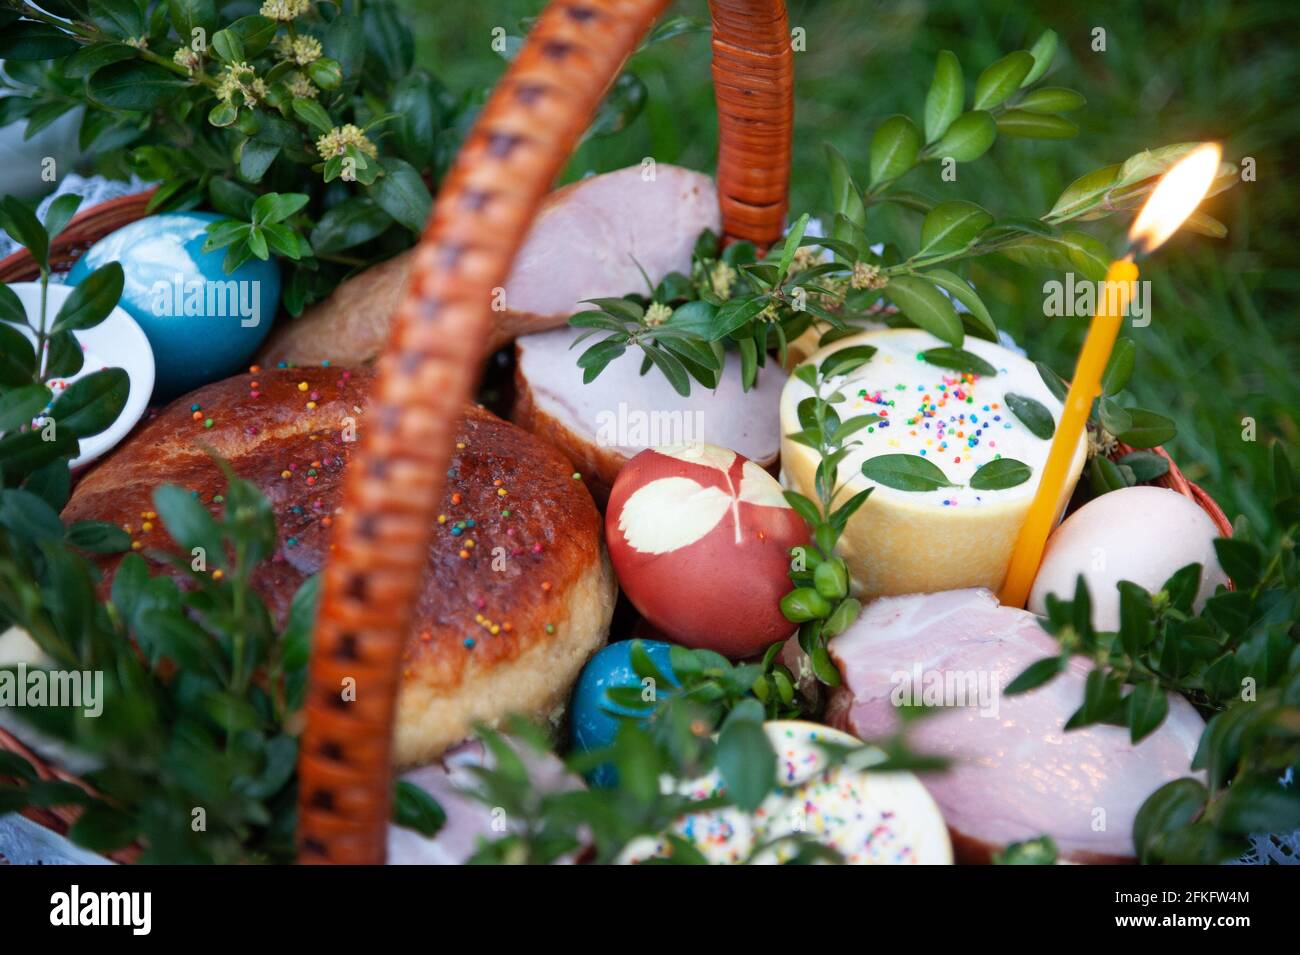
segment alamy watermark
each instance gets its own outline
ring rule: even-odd
[[[596,444],[602,447],[651,447],[701,443],[704,439],[704,413],[700,410],[648,411],[631,407],[625,402],[620,402],[616,410],[604,409],[596,415]]]
[[[258,327],[261,317],[260,280],[222,280],[192,279],[187,282],[182,274],[176,273],[172,281],[159,280],[151,287],[151,312],[157,317],[238,317],[242,327]]]
[[[99,670],[60,670],[28,667],[26,663],[20,662],[12,669],[0,670],[0,708],[47,707],[62,707],[81,708],[87,718],[97,718],[103,713],[103,672]]]
[[[912,706],[939,707],[978,707],[981,716],[997,718],[1000,704],[1000,688],[997,673],[992,671],[924,670],[920,663],[915,663],[910,671],[899,670],[891,674],[891,701],[895,707]]]
[[[1073,272],[1065,274],[1064,281],[1050,280],[1044,283],[1044,315],[1048,317],[1093,317],[1102,303],[1106,303],[1108,314],[1131,318],[1133,328],[1145,328],[1151,323],[1151,282],[1144,280],[1129,283],[1127,302],[1122,301],[1123,283],[1077,279]]]

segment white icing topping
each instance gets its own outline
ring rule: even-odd
[[[962,347],[998,369],[997,376],[987,377],[940,367],[917,357],[920,353],[946,344],[920,329],[898,329],[852,336],[814,355],[816,362],[845,347],[867,344],[879,349],[871,359],[845,376],[832,377],[824,394],[839,393],[846,399],[833,407],[843,421],[862,414],[880,414],[883,420],[857,432],[853,437],[862,443],[848,454],[840,466],[840,479],[855,490],[876,486],[875,494],[901,498],[912,503],[946,507],[978,505],[990,501],[1006,502],[1033,495],[1052,441],[1034,436],[1006,405],[1008,392],[1038,401],[1058,422],[1063,406],[1048,390],[1032,362],[999,345],[967,336]],[[929,491],[905,491],[879,485],[860,474],[863,462],[884,454],[917,454],[939,467],[949,481],[958,486]],[[1022,461],[1032,469],[1031,477],[1020,485],[995,491],[971,489],[968,485],[977,468],[1001,457]],[[812,395],[812,389],[792,375],[782,398],[783,421],[789,431],[799,401]]]

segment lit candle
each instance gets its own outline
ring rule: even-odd
[[[1139,274],[1134,260],[1137,255],[1151,253],[1179,228],[1207,193],[1219,167],[1221,152],[1217,144],[1204,144],[1188,154],[1161,178],[1129,231],[1129,253],[1110,264],[1099,301],[1075,369],[1059,423],[1034,497],[1018,537],[999,600],[1006,606],[1023,607],[1032,586],[1048,536],[1068,501],[1070,465],[1086,426],[1093,400],[1101,394],[1101,380]]]

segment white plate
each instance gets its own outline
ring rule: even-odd
[[[155,364],[151,346],[138,324],[121,307],[115,307],[106,319],[97,326],[73,333],[83,349],[84,361],[82,370],[66,379],[53,379],[48,383],[56,398],[74,381],[107,367],[120,367],[128,373],[129,393],[122,413],[105,431],[80,440],[80,454],[70,463],[73,468],[84,466],[112,448],[126,436],[145,412],[154,386]],[[30,324],[39,321],[40,285],[37,281],[9,285],[25,307]],[[72,287],[52,283],[48,286],[46,321],[52,323],[59,309],[72,292]],[[35,332],[30,328],[24,330],[30,340],[35,341]]]

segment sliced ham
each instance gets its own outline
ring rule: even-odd
[[[518,255],[504,289],[504,311],[497,312],[491,351],[520,335],[563,325],[571,314],[583,309],[582,299],[622,295],[645,289],[644,271],[654,283],[673,271],[689,272],[693,247],[701,230],[721,228],[714,182],[707,175],[660,163],[650,179],[640,165],[588,178],[558,189],[549,195]],[[408,251],[357,274],[297,319],[282,321],[258,357],[263,366],[285,361],[300,365],[329,361],[366,362],[377,356],[386,338],[391,316],[406,286],[413,252]]]
[[[566,328],[520,337],[516,342],[516,398],[511,420],[558,446],[583,474],[596,500],[602,504],[623,465],[639,451],[655,446],[699,442],[726,447],[767,468],[775,464],[780,448],[779,402],[787,375],[773,360],[760,370],[757,385],[747,393],[742,390],[739,355],[729,353],[717,390],[710,390],[692,380],[690,396],[680,396],[656,368],[641,376],[642,351],[633,348],[609,364],[595,380],[586,385],[576,359],[593,339],[571,348],[581,329]]]
[[[1171,695],[1169,714],[1160,728],[1134,747],[1125,728],[1101,725],[1066,732],[1063,726],[1082,701],[1088,665],[1075,657],[1064,674],[1024,695],[1003,697],[1000,690],[1034,661],[1059,653],[1057,644],[1027,611],[1000,606],[988,590],[971,589],[932,594],[877,599],[828,647],[844,679],[828,709],[828,720],[864,739],[878,738],[897,729],[896,686],[938,686],[939,674],[950,687],[967,686],[967,706],[951,705],[912,724],[907,739],[917,750],[954,759],[948,771],[921,776],[946,818],[959,862],[986,861],[992,851],[1013,842],[1050,834],[1066,860],[1082,862],[1132,861],[1131,836],[1135,815],[1148,795],[1171,780],[1187,775],[1204,723],[1183,697]]]
[[[433,837],[427,837],[412,829],[389,824],[387,840],[387,863],[397,865],[459,865],[469,861],[483,841],[494,841],[511,829],[510,821],[471,794],[480,784],[472,767],[493,764],[482,743],[471,741],[447,752],[438,762],[402,774],[401,779],[422,789],[440,804],[446,816],[446,823]],[[580,788],[584,783],[567,771],[562,762],[552,754],[540,754],[523,744],[512,743],[539,793],[557,792]]]

